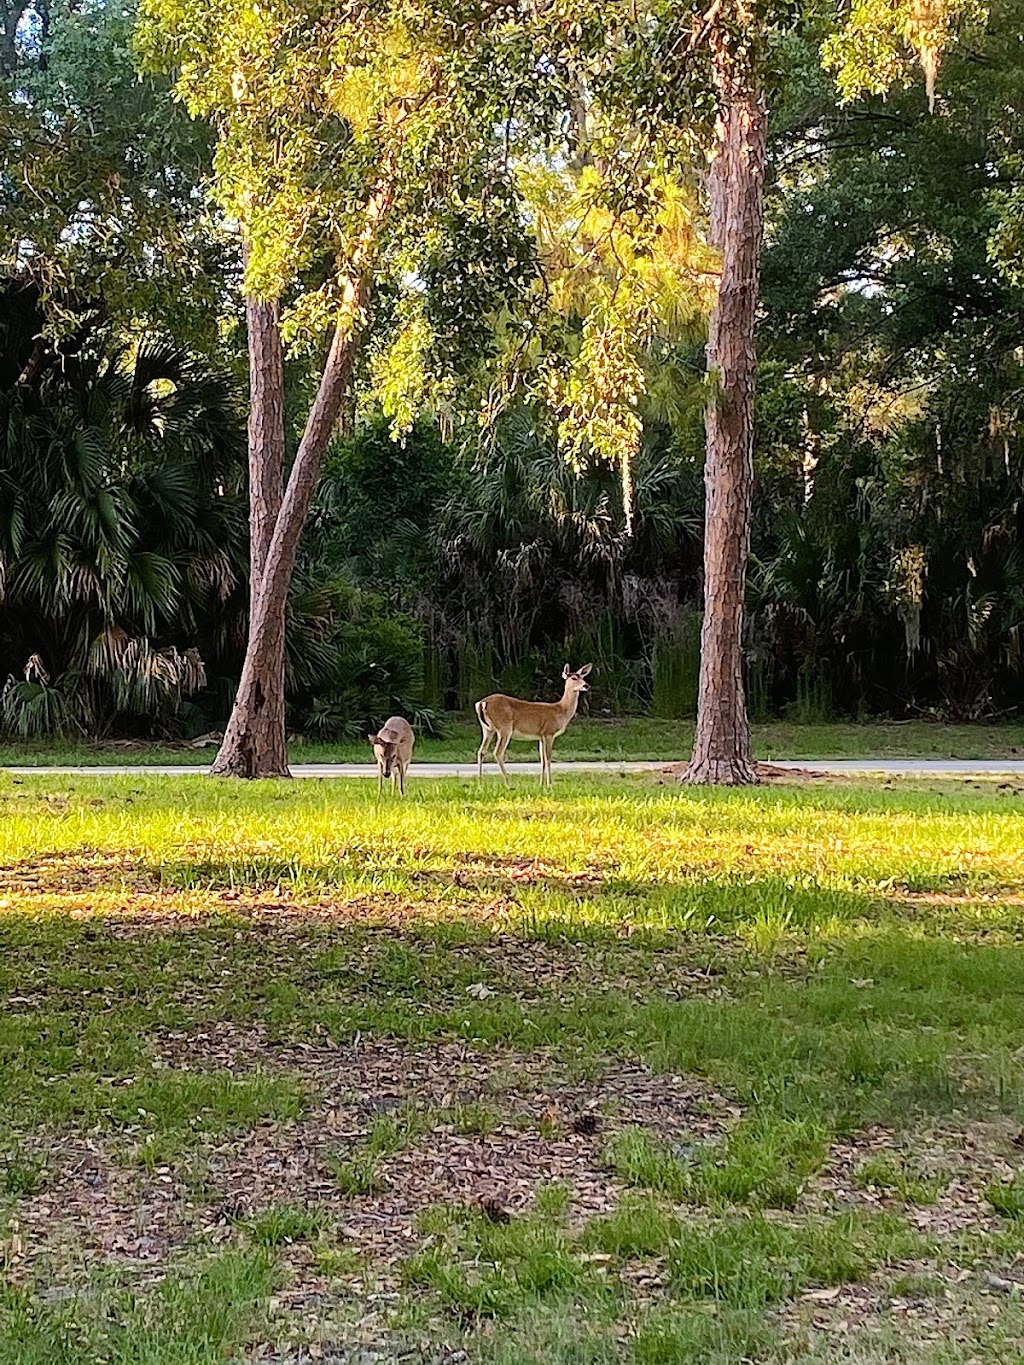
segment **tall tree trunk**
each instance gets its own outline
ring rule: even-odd
[[[285,628],[287,603],[300,540],[330,438],[353,388],[357,358],[365,329],[372,287],[374,254],[381,224],[393,202],[396,157],[391,151],[383,159],[380,177],[367,201],[362,225],[349,258],[349,271],[342,284],[338,318],[321,379],[283,494],[281,490],[284,450],[284,383],[278,305],[253,303],[249,306],[251,535],[252,557],[249,630],[246,654],[232,713],[212,773],[246,778],[288,776],[285,721]]]
[[[222,745],[212,770],[216,774],[250,778],[288,776],[284,711],[286,608],[299,542],[330,438],[352,385],[370,287],[365,277],[350,283],[343,315],[336,328],[320,384],[282,497],[280,472],[276,481],[276,506],[262,468],[251,493],[253,560],[248,644],[238,691]],[[257,412],[257,389],[254,385],[250,440],[255,427],[262,429]],[[283,397],[283,367],[281,384],[276,391]]]
[[[754,338],[764,217],[763,196],[767,115],[762,94],[748,74],[740,81],[726,67],[728,56],[722,56],[719,74],[720,109],[716,127],[717,153],[709,174],[711,241],[722,251],[722,272],[716,305],[712,313],[707,350],[710,390],[706,413],[704,600],[697,724],[693,755],[682,779],[691,783],[741,785],[755,782],[743,679],[742,632],[753,488],[754,399],[756,359]]]
[[[282,501],[285,449],[284,370],[278,301],[262,301],[250,298],[246,302],[250,395],[248,450],[250,519],[250,627],[255,618],[266,559]],[[212,769],[217,774],[246,776],[287,774],[284,692],[284,629],[267,643],[268,663],[246,706],[240,707],[238,694],[225,737]]]

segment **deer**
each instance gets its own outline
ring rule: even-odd
[[[405,777],[411,760],[415,737],[412,727],[404,718],[392,715],[377,733],[368,735],[368,739],[373,748],[378,770],[378,796],[382,792],[385,780],[390,777],[392,793],[397,789],[400,795],[405,796]]]
[[[592,667],[590,662],[574,672],[566,662],[563,671],[564,687],[562,699],[556,703],[529,702],[501,694],[492,694],[477,702],[475,708],[482,730],[482,740],[478,753],[478,776],[482,778],[484,758],[491,742],[495,740],[494,757],[508,786],[508,774],[503,759],[511,738],[538,740],[541,766],[541,785],[552,785],[551,755],[554,740],[564,733],[577,711],[580,693],[589,690],[585,680]]]

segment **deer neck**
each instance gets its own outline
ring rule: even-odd
[[[560,704],[560,708],[566,716],[567,721],[571,721],[577,712],[580,694],[578,690],[571,689],[567,681]]]

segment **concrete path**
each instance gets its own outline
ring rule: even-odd
[[[959,760],[955,759],[859,759],[771,760],[767,764],[775,769],[797,770],[828,775],[885,775],[907,777],[1012,777],[1024,779],[1024,759]],[[0,767],[0,773],[19,776],[52,775],[81,777],[98,776],[162,775],[167,776],[204,775],[210,770],[206,766],[160,765],[107,765],[83,767]],[[568,761],[554,764],[554,772],[566,775],[574,773],[621,773],[650,771],[665,767],[671,760],[657,761]],[[295,778],[375,778],[377,769],[371,764],[309,764],[295,763],[290,770]],[[476,762],[456,763],[413,762],[409,776],[423,778],[476,777]],[[539,777],[539,765],[535,762],[507,762],[509,774]],[[496,765],[485,765],[485,777],[500,778]]]
[[[1024,778],[1024,759],[996,759],[980,760],[895,758],[885,759],[860,758],[786,761],[767,760],[765,765],[784,769],[811,770],[831,775],[856,774],[938,777],[978,777],[1011,776]]]

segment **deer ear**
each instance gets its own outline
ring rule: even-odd
[[[379,735],[375,734],[371,734],[367,736],[368,740],[372,745],[376,745],[379,741]]]
[[[587,663],[579,669],[579,675],[582,677],[586,677],[592,670],[592,663]]]
[[[571,675],[571,670],[570,665],[566,663],[563,669],[563,679],[567,679]]]

